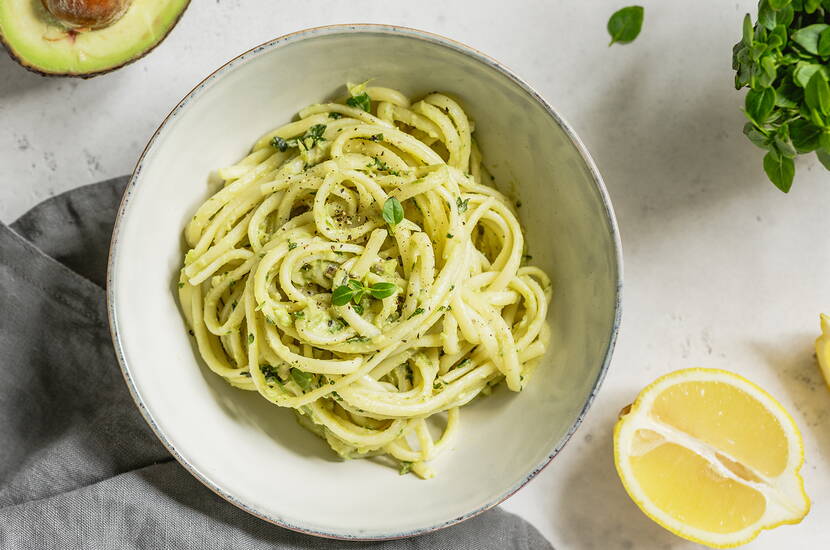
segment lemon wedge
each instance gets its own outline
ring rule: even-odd
[[[815,346],[817,359],[826,383],[830,389],[830,315],[820,314],[822,334],[816,341]]]
[[[799,523],[811,508],[799,471],[803,463],[803,442],[797,426],[783,407],[765,391],[738,375],[721,370],[695,368],[677,371],[661,377],[643,390],[632,405],[624,409],[614,431],[614,454],[617,471],[629,495],[645,514],[665,528],[682,537],[715,548],[723,548],[741,545],[756,537],[763,530],[789,523]]]

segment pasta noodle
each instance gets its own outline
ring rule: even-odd
[[[472,134],[474,126],[456,100],[435,92],[413,103],[395,89],[351,85],[345,101],[312,105],[299,112],[299,119],[262,136],[243,160],[218,172],[225,185],[200,206],[183,233],[189,247],[179,279],[179,299],[205,365],[235,387],[256,392],[275,405],[295,409],[302,424],[321,436],[343,458],[385,455],[398,463],[402,473],[411,471],[425,479],[433,474],[426,463],[449,445],[459,428],[459,408],[504,380],[509,390],[520,391],[548,346],[549,334],[545,319],[551,295],[550,281],[541,269],[525,265],[524,238],[513,203],[493,187]]]

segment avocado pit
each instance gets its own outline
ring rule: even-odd
[[[130,6],[132,0],[41,0],[45,9],[66,27],[77,31],[83,29],[99,29],[109,26],[120,18]]]

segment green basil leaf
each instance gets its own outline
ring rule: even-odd
[[[776,97],[775,90],[771,88],[765,88],[761,90],[750,89],[747,94],[745,100],[745,109],[748,116],[759,125],[765,122],[774,109]]]
[[[804,119],[798,119],[793,121],[789,124],[790,136],[795,149],[800,153],[807,153],[816,150],[819,146],[819,142],[822,132],[821,128]]]
[[[769,4],[772,9],[777,11],[791,4],[792,0],[769,0]]]
[[[816,71],[811,78],[805,88],[804,95],[805,104],[810,108],[815,110],[825,115],[830,114],[830,87],[824,74],[820,71]]]
[[[748,47],[752,45],[753,37],[753,26],[751,16],[747,13],[744,18],[743,23],[742,32],[743,30],[742,39],[743,43]]]
[[[765,149],[769,149],[770,143],[768,136],[763,133],[751,122],[747,122],[744,126],[743,132],[751,142],[760,148]]]
[[[758,79],[759,85],[763,87],[770,87],[776,79],[777,73],[777,69],[775,61],[772,55],[768,55],[761,58],[760,63],[762,71]]]
[[[776,149],[781,152],[782,155],[789,158],[794,158],[797,156],[797,152],[791,141],[788,124],[782,124],[779,128],[774,137],[774,141]]]
[[[826,29],[830,28],[830,25],[818,23],[800,29],[791,34],[791,39],[794,41],[808,52],[814,54],[818,54],[818,47],[819,37]]]
[[[769,30],[773,30],[778,23],[778,13],[770,7],[768,0],[762,0],[759,2],[758,13],[758,24],[764,28]]]
[[[393,295],[398,288],[395,284],[386,282],[380,282],[369,287],[368,291],[374,298],[379,299],[383,299]]]
[[[396,197],[389,197],[385,202],[382,211],[382,218],[392,227],[393,227],[400,223],[404,218],[404,213],[402,205]]]
[[[644,17],[644,8],[640,6],[629,6],[621,9],[614,13],[609,19],[607,25],[607,30],[611,37],[609,46],[618,43],[624,44],[632,42],[638,36],[641,31]]]
[[[359,290],[354,292],[352,296],[352,302],[355,304],[360,304],[360,303],[363,298],[364,294],[367,290],[368,289],[362,288]]]
[[[817,52],[819,56],[826,57],[830,56],[830,27],[821,32],[818,42],[817,47]]]
[[[758,61],[762,55],[766,52],[767,48],[767,44],[763,43],[755,43],[750,49],[750,55],[753,60]]]
[[[776,151],[769,151],[764,157],[763,164],[764,170],[771,182],[784,193],[788,193],[792,186],[795,170],[794,163],[792,159],[785,157]]]
[[[332,293],[332,304],[339,306],[344,306],[352,299],[353,295],[353,290],[345,285],[343,285],[336,288]]]
[[[355,291],[363,290],[364,286],[359,280],[354,279],[350,279],[347,283],[348,287]]]
[[[816,152],[818,159],[827,170],[830,170],[830,152],[824,151],[825,150],[820,150]]]
[[[809,14],[814,13],[821,5],[822,0],[804,0],[803,5],[803,9]]]
[[[776,89],[776,106],[786,108],[797,108],[803,100],[803,90],[796,85],[791,79],[784,79],[780,86]]]
[[[292,367],[290,371],[291,376],[294,381],[304,390],[310,389],[311,385],[311,374],[305,372],[296,368]]]
[[[802,88],[806,88],[807,84],[814,74],[819,71],[824,72],[826,76],[829,69],[826,69],[819,64],[811,63],[800,61],[797,65],[793,73],[793,81]]]
[[[772,31],[768,40],[768,44],[772,47],[780,49],[782,47],[787,44],[788,40],[787,28],[783,25],[779,24]]]
[[[778,13],[777,19],[778,23],[783,25],[788,26],[793,22],[795,13],[793,7],[788,5],[782,8]]]
[[[366,112],[371,112],[371,100],[368,94],[365,91],[347,99],[346,104],[350,106],[358,108],[363,110]]]

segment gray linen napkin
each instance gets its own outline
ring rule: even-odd
[[[115,214],[127,177],[122,177],[79,188],[41,203],[10,226],[0,223],[0,548],[19,550],[195,548],[202,549],[325,549],[329,548],[519,550],[551,549],[549,543],[527,522],[497,508],[449,529],[410,539],[372,543],[329,541],[291,532],[255,518],[219,498],[181,468],[157,440],[134,406],[115,360],[107,324],[104,289],[107,254]]]

